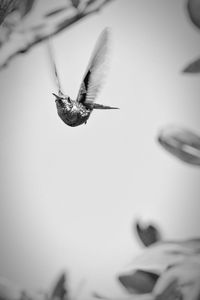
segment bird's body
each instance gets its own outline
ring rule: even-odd
[[[82,124],[86,123],[91,113],[91,110],[86,108],[83,104],[79,103],[76,102],[78,101],[72,100],[70,98],[70,103],[69,103],[67,95],[66,98],[63,94],[64,97],[56,100],[57,111],[59,116],[63,121],[66,124],[72,127],[78,126]]]
[[[102,85],[105,73],[105,63],[107,55],[108,49],[108,31],[109,30],[105,29],[100,36],[83,78],[76,100],[73,100],[62,92],[55,63],[52,54],[50,46],[49,49],[50,56],[54,70],[56,82],[58,87],[58,95],[52,93],[56,97],[56,101],[55,99],[58,114],[64,123],[72,127],[78,126],[86,123],[91,114],[94,109],[118,109],[115,107],[106,106],[99,104],[95,103],[96,97]]]

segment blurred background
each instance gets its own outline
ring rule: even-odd
[[[99,13],[84,19],[52,39],[53,47],[64,92],[74,98],[77,94],[80,83],[96,40],[101,31],[106,27],[110,27],[112,35],[110,66],[105,85],[98,98],[98,103],[120,107],[120,111],[94,111],[87,125],[74,128],[67,127],[58,117],[52,92],[57,92],[47,54],[46,44],[42,43],[30,50],[27,54],[18,57],[0,72],[0,117],[1,121],[0,132],[1,145],[0,152],[1,165],[0,196],[0,275],[29,289],[47,288],[61,270],[68,270],[71,287],[75,289],[80,280],[86,279],[86,294],[91,290],[120,295],[124,293],[115,280],[115,275],[131,262],[132,257],[140,252],[140,246],[133,233],[132,227],[134,220],[152,221],[160,226],[165,239],[181,239],[200,235],[199,219],[200,169],[182,163],[162,150],[156,141],[158,131],[165,125],[176,124],[200,132],[199,112],[200,106],[200,93],[199,76],[184,75],[180,72],[190,60],[199,55],[200,43],[200,32],[193,27],[187,18],[184,1],[146,0],[117,0],[112,2]]]

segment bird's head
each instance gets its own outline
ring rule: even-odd
[[[72,106],[72,102],[70,97],[66,95],[59,93],[59,95],[58,95],[54,93],[53,94],[55,97],[55,101],[57,106],[63,106],[67,107],[66,106],[70,108]]]

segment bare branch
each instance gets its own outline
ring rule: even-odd
[[[78,22],[82,19],[100,11],[103,7],[110,3],[110,2],[114,0],[103,0],[99,2],[98,0],[89,0],[85,5],[84,9],[80,10],[78,8],[73,10],[73,14],[68,16],[61,20],[52,22],[53,18],[49,18],[53,15],[53,12],[46,15],[46,19],[50,19],[51,23],[46,20],[44,22],[28,28],[22,32],[20,30],[13,32],[12,39],[16,40],[15,41],[15,45],[11,47],[6,42],[2,47],[0,51],[0,70],[4,67],[14,58],[18,55],[26,52],[38,44],[48,39],[48,38],[56,35],[72,25]],[[63,13],[64,8],[59,11]]]

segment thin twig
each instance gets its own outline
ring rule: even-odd
[[[54,36],[65,30],[67,28],[78,22],[82,19],[100,11],[105,5],[109,4],[109,3],[114,0],[104,0],[97,6],[99,7],[93,7],[94,5],[95,4],[91,5],[93,8],[89,7],[88,5],[85,11],[79,12],[79,11],[74,15],[70,18],[65,19],[61,21],[57,22],[52,31],[50,32],[41,33],[42,30],[38,32],[32,31],[33,35],[33,37],[31,37],[31,41],[30,42],[30,37],[28,42],[26,42],[26,45],[20,45],[10,54],[4,59],[2,63],[0,63],[0,69],[1,69],[6,66],[10,61],[18,55],[24,53],[28,51],[33,47],[49,38]],[[30,35],[30,28],[28,32]],[[22,40],[22,43],[24,43],[24,40]]]

